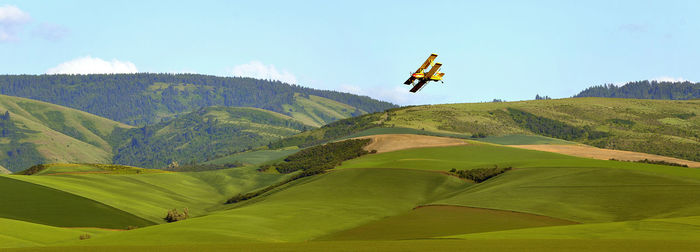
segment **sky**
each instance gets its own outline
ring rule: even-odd
[[[0,74],[117,73],[142,72],[173,73],[195,73],[222,76],[244,76],[278,80],[314,88],[335,90],[364,95],[402,105],[479,102],[501,99],[509,101],[533,99],[536,94],[559,98],[571,97],[587,87],[609,83],[618,85],[637,80],[700,81],[700,1],[279,1],[23,1],[0,1]],[[408,93],[410,87],[402,84],[431,53],[439,54],[437,61],[443,63],[444,83],[431,83],[418,93]]]

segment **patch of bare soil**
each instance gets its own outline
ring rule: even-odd
[[[409,134],[385,134],[381,135],[376,135],[359,137],[355,139],[370,139],[371,143],[364,148],[369,151],[375,150],[379,153],[395,151],[413,148],[436,147],[464,145],[468,144],[464,140],[453,138],[421,135]]]
[[[580,145],[508,145],[511,147],[558,153],[568,155],[595,159],[606,160],[614,159],[628,161],[637,161],[646,159],[651,160],[663,161],[687,165],[694,168],[700,168],[700,162],[692,161],[669,157],[651,154],[628,151],[604,149],[590,146]]]

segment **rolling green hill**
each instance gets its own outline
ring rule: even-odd
[[[112,148],[109,141],[109,137],[115,129],[127,129],[132,127],[80,111],[48,103],[22,98],[0,95],[0,114],[4,114],[0,119],[0,165],[12,171],[18,171],[40,163],[66,162],[87,163],[111,163],[112,155]]]
[[[368,97],[333,91],[319,90],[273,81],[234,77],[221,77],[193,74],[163,74],[137,73],[133,74],[46,75],[0,75],[0,94],[29,98],[61,105],[84,111],[117,121],[133,125],[153,124],[180,114],[194,111],[203,107],[219,106],[236,107],[256,107],[288,115],[314,126],[320,126],[329,122],[361,114],[382,111],[396,106],[390,103],[379,101]]]
[[[51,188],[0,176],[0,191],[4,192],[0,197],[3,203],[0,207],[0,218],[7,218],[54,226],[69,227],[97,227],[125,229],[129,226],[146,226],[154,223],[120,210],[92,200]]]
[[[52,248],[96,250],[123,249],[185,249],[195,245],[200,249],[268,249],[271,241],[280,250],[320,250],[338,248],[349,250],[377,249],[380,245],[389,250],[472,247],[512,249],[557,244],[556,248],[600,248],[637,249],[644,243],[647,250],[666,244],[667,248],[688,248],[697,236],[693,232],[700,214],[700,204],[692,199],[700,197],[700,171],[690,168],[640,163],[588,159],[467,140],[468,145],[408,149],[361,156],[325,173],[296,180],[251,199],[233,204],[222,204],[227,198],[238,193],[253,191],[283,180],[291,175],[257,172],[255,166],[191,173],[128,174],[66,174],[67,166],[62,174],[37,176],[10,175],[7,179],[47,188],[103,204],[155,223],[162,223],[127,231],[96,233],[89,240],[62,240],[76,233],[58,232],[51,242],[38,244],[69,246]],[[514,169],[480,183],[461,179],[447,172],[453,168],[463,170],[497,166]],[[189,207],[193,218],[163,225],[163,215],[168,209]],[[604,243],[600,238],[617,239],[615,243]],[[365,240],[380,240],[370,244]],[[304,242],[304,247],[292,242]]]
[[[287,146],[303,146],[325,142],[381,127],[420,130],[423,134],[440,135],[453,135],[459,137],[481,137],[486,136],[485,141],[489,141],[489,136],[496,137],[515,135],[538,135],[591,145],[603,148],[634,151],[661,155],[696,161],[700,161],[700,106],[700,100],[675,101],[602,98],[572,98],[566,99],[511,102],[448,104],[405,107],[343,120],[329,124],[318,129],[302,133],[271,144],[270,147],[277,148]]]

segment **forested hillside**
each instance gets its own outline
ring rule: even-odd
[[[295,134],[312,127],[288,116],[273,112],[255,108],[217,107],[210,107],[188,113],[171,120],[138,128],[115,130],[110,139],[114,147],[113,163],[150,168],[164,168],[173,162],[181,164],[188,164],[194,162],[204,162],[214,158],[267,144],[287,136]]]
[[[193,74],[164,74],[138,73],[132,74],[49,75],[0,75],[0,94],[29,98],[70,107],[131,125],[142,125],[160,122],[163,118],[170,118],[185,112],[190,112],[203,107],[220,106],[256,107],[304,119],[311,125],[318,126],[337,120],[361,114],[382,111],[396,106],[390,103],[375,100],[368,97],[333,91],[319,90],[273,81],[234,77],[221,77]]]
[[[683,100],[700,98],[700,83],[692,83],[687,81],[683,82],[661,82],[644,80],[644,81],[630,82],[622,86],[618,86],[611,84],[589,87],[573,97],[599,97],[622,98],[651,99]]]
[[[478,139],[493,136],[518,135],[539,135],[592,145],[603,148],[634,151],[661,155],[696,161],[700,161],[700,106],[700,100],[676,101],[600,98],[572,98],[566,99],[505,102],[450,104],[418,106],[391,109],[386,111],[338,121],[317,129],[301,133],[270,144],[271,149],[292,146],[306,146],[326,142],[353,135],[357,136],[368,130],[378,132],[380,128],[385,133],[406,133],[454,136]]]

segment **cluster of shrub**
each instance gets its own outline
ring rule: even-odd
[[[38,164],[33,166],[32,166],[29,168],[20,172],[19,172],[15,174],[24,175],[32,175],[37,173],[48,168],[43,164]]]
[[[277,149],[292,146],[307,147],[316,145],[353,134],[365,130],[381,126],[381,124],[376,123],[384,113],[382,112],[344,119],[324,125],[320,129],[322,136],[310,135],[299,135],[288,137],[278,141],[271,143],[267,146],[271,149]]]
[[[175,161],[174,161],[162,170],[181,172],[194,172],[205,171],[225,169],[231,168],[240,167],[244,165],[241,161],[235,161],[230,163],[222,164],[199,164],[195,162],[192,162],[188,164],[182,165]]]
[[[612,158],[609,160],[616,161],[634,162],[651,164],[664,165],[682,167],[688,167],[688,165],[684,164],[675,163],[673,162],[669,162],[661,160],[651,160],[647,159],[641,160],[632,161],[620,160]]]
[[[283,162],[278,163],[274,165],[275,169],[281,173],[289,173],[300,170],[306,171],[317,170],[323,170],[330,169],[338,165],[343,161],[358,157],[368,153],[363,147],[369,143],[370,139],[353,139],[344,141],[329,143],[324,145],[311,147],[300,151],[285,158]]]
[[[183,212],[180,212],[176,209],[169,210],[165,218],[163,219],[167,222],[174,222],[182,220],[189,218],[189,209],[184,207]]]
[[[224,202],[230,204],[247,200],[263,194],[269,191],[292,181],[302,178],[319,174],[338,165],[343,161],[358,157],[370,153],[376,153],[376,151],[369,152],[363,149],[370,141],[369,139],[352,139],[343,141],[331,143],[324,145],[307,148],[285,158],[284,161],[273,165],[265,165],[259,170],[265,170],[274,168],[281,173],[289,173],[301,170],[301,172],[293,175],[286,179],[263,189],[243,194],[240,193]]]
[[[586,139],[590,140],[608,137],[609,133],[594,130],[588,126],[580,127],[569,125],[563,122],[544,117],[538,116],[528,112],[512,108],[507,108],[513,120],[522,127],[527,129],[537,134],[566,140]]]
[[[454,168],[449,171],[461,178],[471,180],[477,183],[480,183],[489,179],[512,169],[512,167],[498,168],[500,167],[496,166],[492,168],[479,168],[463,170],[458,170]]]

